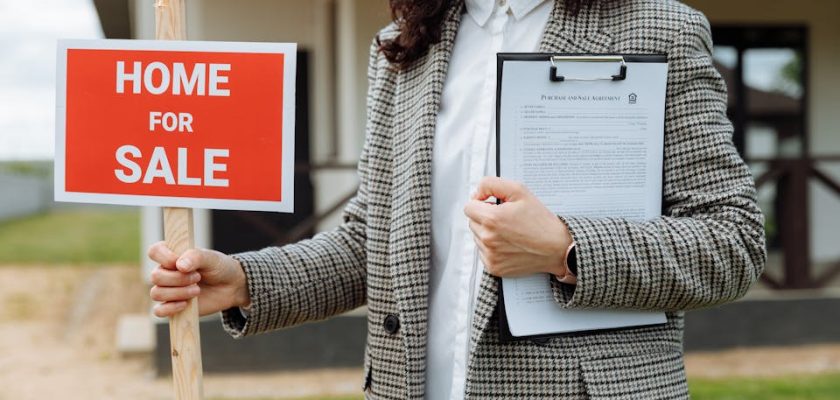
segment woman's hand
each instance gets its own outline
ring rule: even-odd
[[[521,183],[494,177],[485,177],[479,184],[475,194],[465,207],[464,211],[469,219],[469,226],[473,233],[475,241],[480,251],[480,257],[487,271],[492,275],[502,277],[511,277],[539,273],[550,273],[556,275],[565,283],[575,283],[574,276],[568,273],[565,262],[566,251],[573,240],[567,226],[554,214],[549,210],[526,188]],[[483,202],[492,196],[502,201],[499,205]]]
[[[199,314],[203,316],[221,311],[233,307],[249,306],[250,302],[245,273],[240,263],[233,258],[217,251],[192,248],[179,257],[168,248],[164,242],[159,242],[149,247],[148,256],[160,265],[151,272],[151,280],[154,285],[149,294],[154,301],[162,302],[154,307],[154,314],[159,317],[169,317],[185,309],[189,299],[198,296]]]

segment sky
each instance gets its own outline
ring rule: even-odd
[[[91,0],[0,0],[0,160],[52,159],[54,153],[55,99],[55,66],[56,40],[60,38],[72,38],[79,39],[103,37],[97,14]]]

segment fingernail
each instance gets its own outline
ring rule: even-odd
[[[182,258],[176,262],[176,266],[179,268],[184,269],[189,269],[191,264],[189,260],[190,259]]]
[[[200,274],[196,272],[195,272],[191,274],[190,277],[191,282],[199,282],[201,277],[200,278]]]
[[[198,286],[194,286],[189,289],[189,294],[193,296],[198,295],[200,290]]]

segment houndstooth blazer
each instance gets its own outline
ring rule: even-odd
[[[752,175],[731,144],[732,127],[726,116],[726,88],[710,57],[712,46],[709,24],[703,14],[673,0],[604,0],[585,7],[575,16],[567,15],[563,0],[558,0],[544,33],[540,50],[547,52],[605,53],[666,53],[669,61],[664,164],[664,216],[643,223],[614,218],[585,218],[563,215],[578,246],[578,282],[575,287],[553,282],[556,300],[565,308],[630,308],[666,311],[668,323],[664,325],[556,337],[549,340],[500,343],[497,324],[497,280],[484,272],[472,325],[466,394],[469,399],[522,398],[581,399],[679,399],[688,397],[682,354],[683,310],[720,304],[740,298],[756,280],[765,265],[763,217],[756,204]],[[344,210],[342,225],[295,244],[235,255],[246,271],[252,306],[247,319],[231,309],[223,313],[223,325],[237,338],[329,317],[367,304],[368,336],[364,360],[363,389],[369,399],[420,399],[424,393],[430,242],[430,185],[433,136],[445,73],[464,5],[454,0],[444,23],[442,40],[410,68],[397,72],[372,45],[369,72],[366,138],[358,169],[360,188]],[[384,37],[395,34],[393,23],[379,33]]]

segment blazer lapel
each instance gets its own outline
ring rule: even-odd
[[[553,53],[577,53],[592,54],[609,53],[614,51],[611,34],[600,27],[600,19],[602,2],[608,0],[594,0],[589,4],[583,6],[575,16],[569,15],[564,0],[556,0],[551,15],[545,27],[540,45],[540,52]],[[491,317],[496,308],[498,300],[498,287],[500,280],[489,275],[483,272],[479,298],[476,304],[471,340],[470,354],[474,354],[475,349],[485,332]]]
[[[570,15],[564,0],[556,0],[550,19],[545,28],[540,46],[540,51],[552,53],[577,53],[592,54],[609,53],[614,51],[611,34],[600,26],[600,21],[603,3],[610,0],[593,0],[589,4],[582,6],[576,15]]]
[[[393,288],[400,312],[401,331],[406,342],[407,352],[407,370],[422,374],[425,369],[425,353],[428,313],[429,264],[431,257],[431,176],[433,139],[442,90],[456,33],[459,26],[463,3],[459,0],[447,11],[440,43],[431,46],[425,56],[408,69],[398,73],[395,106],[395,128],[393,140],[394,154],[391,219],[392,223],[389,244],[389,251]],[[424,388],[422,376],[418,377],[410,374],[408,378],[409,397],[422,396]]]

